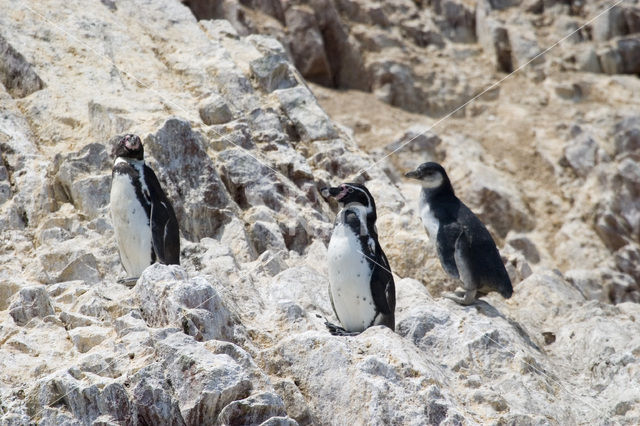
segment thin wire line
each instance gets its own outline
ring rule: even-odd
[[[568,394],[578,401],[584,403],[594,410],[597,413],[602,412],[602,409],[599,409],[590,402],[580,398],[589,398],[585,396],[573,394],[559,379],[555,379],[522,358],[521,361],[543,376],[547,378],[547,379],[560,385],[565,391]],[[516,359],[516,353],[512,351],[505,346],[495,340],[486,332],[483,336],[497,345],[510,354]],[[397,275],[383,265],[382,265],[360,250],[358,252],[380,267],[393,275]],[[449,314],[454,317],[459,323],[463,319],[457,315],[452,311],[448,311]]]
[[[618,1],[606,9],[599,13],[594,17],[552,45],[529,60],[501,79],[491,84],[481,92],[452,111],[443,117],[439,119],[433,124],[407,141],[403,143],[391,152],[380,158],[366,168],[360,170],[358,173],[362,173],[368,171],[368,170],[395,153],[416,139],[448,119],[460,110],[476,100],[489,91],[503,83],[503,82],[528,65],[554,48],[559,44],[569,38],[582,29],[616,6],[623,2],[625,0],[618,0]]]

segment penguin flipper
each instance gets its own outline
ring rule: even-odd
[[[373,263],[373,269],[371,279],[371,291],[375,305],[380,314],[387,319],[379,324],[385,325],[394,330],[395,327],[394,314],[396,302],[395,295],[395,284],[388,260],[381,248],[379,244],[376,244],[376,250],[379,255],[380,263]]]
[[[436,242],[436,249],[441,265],[447,274],[457,279],[460,278],[455,256],[456,248],[456,243],[463,231],[462,226],[456,222],[452,222],[439,226]]]
[[[151,218],[152,240],[154,250],[159,261],[164,264],[180,264],[179,256],[180,252],[179,244],[179,237],[177,220],[172,210],[167,206],[165,202],[161,202],[152,204],[151,211]]]
[[[154,250],[159,261],[164,264],[180,264],[180,250],[179,227],[178,222],[173,207],[163,191],[157,178],[152,169],[145,165],[145,179],[150,192],[150,198],[157,201],[151,203],[150,221],[152,234],[152,242]]]

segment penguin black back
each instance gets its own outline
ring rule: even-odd
[[[421,217],[431,240],[435,242],[438,255],[443,269],[450,275],[461,280],[466,291],[463,299],[457,296],[445,295],[457,302],[464,304],[472,303],[477,294],[483,295],[491,291],[498,291],[503,297],[508,298],[512,295],[512,285],[494,241],[485,226],[469,208],[456,197],[450,181],[443,167],[436,163],[431,162],[422,164],[414,171],[408,173],[404,176],[422,181],[422,190],[420,200]]]

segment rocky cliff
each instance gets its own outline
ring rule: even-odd
[[[0,0],[0,333],[0,423],[9,425],[216,424],[640,424],[640,169],[640,10],[637,1],[607,2],[448,0],[430,2],[399,0],[222,1],[128,0],[21,2]],[[322,323],[333,315],[327,293],[326,248],[337,207],[321,198],[318,187],[352,180],[366,181],[378,205],[380,241],[397,276],[396,332],[376,326],[353,338],[331,337]],[[456,284],[445,276],[415,212],[419,187],[400,178],[404,171],[429,158],[444,163],[461,198],[483,219],[497,240],[515,286],[509,301],[493,294],[466,308],[438,296]],[[181,226],[182,266],[150,266],[132,288],[116,283],[123,275],[108,213],[112,137],[127,131],[142,136],[147,159],[173,202]]]

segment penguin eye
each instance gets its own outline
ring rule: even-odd
[[[353,191],[353,188],[351,188],[349,187],[347,192],[350,193],[354,192]]]

